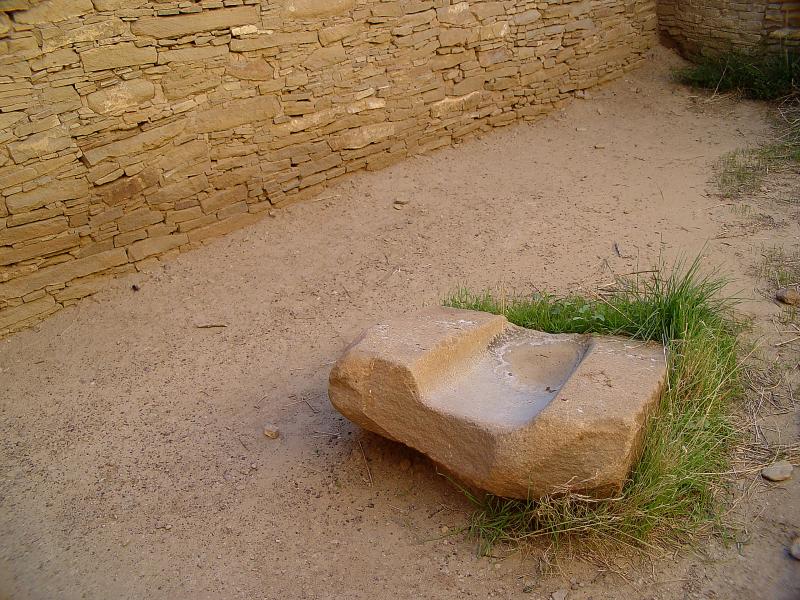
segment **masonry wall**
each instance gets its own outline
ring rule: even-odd
[[[110,275],[136,270],[257,220],[265,210],[309,198],[331,182],[355,170],[380,168],[404,157],[442,147],[471,134],[522,119],[535,119],[564,102],[572,93],[612,79],[638,63],[656,34],[656,7],[652,0],[524,0],[451,2],[447,0],[212,0],[172,2],[165,0],[0,0],[0,335],[29,324],[97,290]]]
[[[659,27],[662,34],[676,43],[684,53],[690,56],[705,53],[719,53],[734,49],[745,49],[759,47],[775,49],[800,46],[800,1],[748,0],[735,1],[725,0],[658,0]]]

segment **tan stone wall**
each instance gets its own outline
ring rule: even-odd
[[[380,168],[404,157],[442,147],[468,135],[520,119],[534,119],[564,102],[572,93],[609,80],[636,64],[655,38],[655,2],[647,0],[523,0],[451,2],[447,0],[213,0],[171,2],[167,0],[0,0],[0,335],[34,321],[93,292],[112,274],[135,270],[254,221],[263,211],[314,196],[328,183],[354,170]]]
[[[658,0],[659,30],[667,37],[674,41],[688,55],[725,52],[731,49],[746,49],[760,46],[769,48],[796,47],[800,44],[800,1],[748,0],[739,1],[721,0]]]

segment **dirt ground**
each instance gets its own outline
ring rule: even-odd
[[[714,193],[712,164],[725,152],[759,141],[769,129],[763,104],[702,97],[669,81],[673,54],[659,49],[647,65],[533,126],[521,124],[375,173],[361,173],[329,190],[321,200],[290,208],[148,273],[117,280],[104,292],[0,343],[0,598],[86,599],[505,598],[549,599],[800,598],[800,563],[789,558],[785,547],[800,530],[800,483],[767,484],[751,471],[735,483],[741,489],[735,515],[746,526],[728,545],[712,539],[694,552],[645,559],[642,565],[612,568],[581,559],[562,560],[551,573],[541,574],[536,553],[477,557],[475,540],[453,532],[467,523],[470,504],[427,460],[407,449],[356,429],[336,413],[327,402],[326,383],[331,364],[360,330],[382,317],[433,304],[458,286],[565,292],[586,290],[666,258],[703,256],[704,266],[718,266],[745,301],[741,309],[754,317],[759,349],[797,365],[797,344],[773,345],[787,338],[772,322],[782,310],[762,293],[767,285],[755,276],[764,247],[796,245],[800,232],[797,178],[734,203]],[[796,411],[764,420],[763,430],[772,440],[797,441]],[[266,422],[280,427],[277,441],[262,435]],[[410,202],[397,211],[396,198]]]

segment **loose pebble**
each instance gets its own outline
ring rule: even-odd
[[[762,469],[761,474],[763,478],[773,482],[778,482],[786,480],[792,476],[793,466],[790,462],[783,460],[782,461],[778,461]]]
[[[263,431],[264,436],[271,439],[277,439],[280,434],[278,427],[272,424],[265,424]]]
[[[795,306],[800,306],[800,293],[796,289],[788,288],[782,288],[776,291],[775,296],[778,301],[784,304]]]

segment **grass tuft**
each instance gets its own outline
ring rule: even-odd
[[[774,136],[771,141],[755,148],[739,149],[724,155],[718,165],[718,184],[721,192],[728,197],[736,197],[758,190],[764,180],[770,173],[796,171],[800,160],[800,92],[782,99],[775,107],[775,119]]]
[[[714,90],[716,92],[737,92],[748,98],[762,100],[774,100],[790,95],[800,81],[800,54],[771,52],[750,52],[734,51],[727,54],[698,56],[694,63],[676,70],[675,77],[679,82],[696,87]]]
[[[763,291],[766,297],[772,299],[779,288],[794,288],[800,290],[800,245],[795,245],[787,249],[777,246],[764,248],[762,252],[762,261],[757,273],[759,277],[769,283],[768,289]],[[800,315],[796,306],[781,305],[781,312],[778,319],[779,324],[792,326],[798,333],[797,324],[800,320]]]
[[[776,139],[759,147],[736,150],[723,156],[718,165],[718,183],[723,195],[734,197],[756,191],[770,172],[794,170],[800,161],[800,53],[750,52],[738,51],[720,55],[699,56],[695,63],[676,70],[673,75],[680,82],[691,86],[713,90],[715,95],[719,92],[733,92],[752,99],[776,101]]]
[[[800,286],[800,246],[796,246],[788,250],[778,246],[765,248],[762,253],[762,262],[758,273],[761,278],[769,282],[776,288],[790,287]]]
[[[643,340],[659,340],[668,347],[668,385],[662,397],[658,413],[649,422],[644,451],[618,498],[598,500],[570,493],[526,501],[468,494],[477,507],[470,524],[470,531],[481,540],[484,551],[499,542],[516,544],[547,535],[556,544],[568,541],[662,548],[682,544],[700,531],[718,524],[723,506],[720,497],[731,448],[737,436],[732,417],[732,404],[740,395],[740,367],[737,356],[740,325],[733,319],[732,302],[721,297],[722,280],[700,275],[697,260],[687,269],[674,268],[668,275],[660,268],[649,277],[621,282],[620,290],[606,298],[564,297],[541,295],[506,299],[489,293],[477,294],[461,289],[445,302],[450,306],[505,315],[514,324],[553,333],[593,333],[623,335]]]

